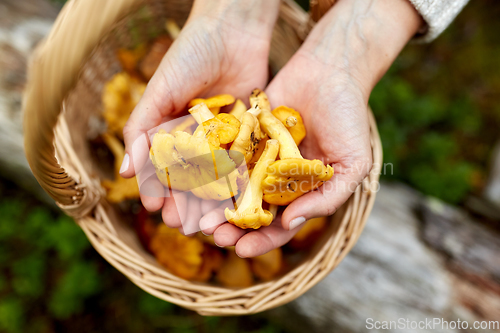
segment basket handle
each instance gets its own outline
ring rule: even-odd
[[[321,17],[334,5],[337,0],[310,0],[310,14],[311,18],[314,22],[318,22]]]
[[[113,24],[132,9],[130,8],[141,1],[135,0],[105,1],[99,0],[71,0],[63,8],[47,38],[37,47],[30,62],[29,77],[24,99],[24,143],[27,160],[35,177],[45,191],[64,209],[68,211],[77,213],[89,201],[95,201],[92,195],[86,195],[86,191],[79,185],[79,181],[69,176],[56,159],[54,143],[54,129],[57,123],[64,99],[76,83],[78,75],[85,61],[90,55],[94,47],[107,32],[111,30]]]

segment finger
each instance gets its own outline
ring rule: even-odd
[[[149,178],[141,185],[140,194],[140,198],[144,207],[149,211],[153,212],[157,211],[161,209],[164,203],[165,199],[165,187],[161,184],[159,180],[154,178]]]
[[[285,210],[282,217],[282,227],[286,230],[293,230],[308,220],[317,217],[330,216],[355,192],[357,187],[364,177],[364,173],[352,172],[345,174],[336,172],[341,169],[338,165],[334,167],[335,173],[333,177],[322,185],[319,189],[306,194],[293,201]]]
[[[202,200],[201,205],[202,216],[203,215],[204,215],[215,209],[220,205],[220,201],[212,200]]]
[[[199,225],[200,220],[201,216],[201,199],[193,195],[188,193],[187,195],[186,218],[183,220],[181,220],[182,224],[181,231],[184,235],[192,235],[200,230]]]
[[[222,247],[231,246],[235,246],[237,242],[241,237],[247,233],[247,231],[229,223],[224,223],[216,229],[214,233],[213,232],[214,237],[214,241],[218,246]]]
[[[200,220],[200,229],[205,235],[209,235],[213,234],[216,229],[223,223],[227,222],[224,212],[226,208],[234,209],[234,207],[231,200],[226,200],[216,208],[206,214],[204,214]]]
[[[261,228],[257,230],[248,232],[239,239],[236,244],[235,250],[238,256],[245,258],[255,257],[266,253],[287,243],[298,231],[298,229],[294,230],[284,230],[281,226],[281,222],[278,217],[270,226]]]
[[[182,192],[171,191],[170,197],[165,198],[165,202],[162,211],[162,216],[164,223],[168,226],[172,228],[180,228],[182,225],[182,221],[186,220],[187,206],[187,195]]]
[[[123,133],[124,137],[126,154],[120,172],[123,177],[129,178],[136,174],[148,159],[149,153],[148,147],[143,144],[149,142],[147,132],[162,123],[166,117],[176,114],[183,110],[189,101],[201,93],[209,80],[205,78],[193,75],[193,71],[206,72],[202,70],[204,63],[189,63],[190,59],[184,54],[193,48],[192,42],[188,40],[189,36],[184,38],[183,34],[175,41],[163,59],[159,67],[149,82],[143,96],[135,108],[125,126]]]

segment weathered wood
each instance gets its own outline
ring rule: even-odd
[[[26,67],[29,56],[36,44],[49,32],[58,11],[52,4],[44,0],[3,0],[0,4],[0,170],[3,175],[43,199],[48,198],[42,190],[32,175],[24,155],[22,129],[22,117],[21,112],[22,94],[26,79]]]
[[[472,219],[464,212],[435,200],[428,200],[419,193],[400,184],[382,184],[373,212],[358,243],[334,272],[307,293],[289,305],[269,314],[280,319],[293,332],[366,332],[366,321],[368,317],[380,321],[396,321],[400,318],[419,321],[428,318],[443,318],[448,321],[460,319],[468,321],[470,325],[476,320],[487,320],[498,321],[500,317],[500,240],[498,232],[491,230]],[[417,332],[426,332],[432,330],[422,329]],[[396,329],[390,332],[404,332]],[[441,332],[456,330],[435,330]]]
[[[498,141],[495,146],[493,150],[492,155],[490,166],[489,178],[488,183],[486,187],[484,195],[490,202],[495,203],[500,208],[500,141]]]

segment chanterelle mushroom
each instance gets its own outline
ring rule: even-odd
[[[245,162],[248,164],[252,158],[256,150],[258,143],[267,135],[260,130],[260,124],[257,118],[253,113],[249,112],[245,112],[241,117],[241,124],[239,132],[237,136],[232,144],[230,148],[229,155],[233,160],[237,160],[241,156],[245,157]]]
[[[262,183],[266,176],[268,166],[276,160],[279,148],[279,144],[277,140],[267,140],[266,147],[262,155],[251,174],[249,184],[243,195],[243,197],[236,210],[231,210],[226,207],[225,214],[226,219],[231,223],[243,229],[251,228],[256,229],[260,228],[262,226],[267,226],[273,221],[273,216],[269,211],[262,209]]]
[[[231,95],[227,94],[221,94],[223,95],[218,95],[205,99],[201,98],[197,98],[190,101],[188,105],[190,108],[198,104],[204,103],[210,110],[217,109],[220,109],[221,107],[229,105],[234,103],[235,102],[235,98]],[[217,110],[216,114],[217,112],[218,114],[219,110]]]
[[[243,120],[241,118],[243,115],[247,110],[247,108],[244,102],[239,99],[235,101],[235,103],[232,110],[229,113],[234,116],[239,120]]]
[[[282,252],[281,248],[276,248],[265,254],[252,258],[252,269],[255,275],[261,279],[265,281],[270,280],[275,277],[280,270],[282,266]]]
[[[103,116],[107,123],[109,132],[123,139],[123,129],[133,110],[142,96],[146,88],[146,84],[130,76],[128,73],[123,72],[114,75],[112,79],[105,84],[102,97],[104,111],[103,112]]]
[[[237,256],[234,250],[230,250],[227,255],[220,269],[217,273],[216,277],[219,282],[223,285],[229,287],[247,287],[253,285],[253,278],[251,269],[249,261],[241,258]]]
[[[114,164],[114,175],[115,179],[113,181],[107,180],[102,180],[102,185],[107,191],[107,198],[110,202],[117,203],[129,199],[136,199],[140,197],[139,188],[135,177],[127,179],[120,176],[119,172],[125,153],[125,149],[121,142],[115,137],[107,133],[102,135],[104,141],[114,156],[115,161]]]
[[[191,108],[199,104],[204,103],[210,110],[215,117],[220,112],[220,108],[234,103],[235,99],[233,96],[226,94],[223,95],[217,95],[206,99],[198,98],[191,100],[188,105]],[[193,117],[189,117],[172,129],[172,134],[178,131],[184,131],[192,134],[191,127],[197,123]]]
[[[279,106],[272,111],[272,114],[277,118],[287,127],[297,146],[302,142],[306,135],[306,130],[300,113],[291,108],[284,106]]]
[[[272,114],[269,102],[265,93],[259,89],[255,89],[250,98],[251,106],[260,108],[261,112],[258,117],[263,129],[271,138],[279,141],[279,153],[280,159],[268,167],[267,176],[262,183],[262,188],[264,193],[263,200],[271,204],[280,205],[286,205],[307,192],[316,189],[333,176],[333,169],[330,165],[325,166],[320,160],[307,160],[303,158],[291,134],[282,122]]]
[[[188,237],[181,234],[178,229],[168,227],[163,223],[158,226],[157,230],[150,243],[150,249],[155,255],[159,263],[168,268],[174,274],[185,279],[193,279],[197,277],[203,264],[203,259],[202,255],[204,251],[204,245],[197,237]]]
[[[179,131],[173,135],[161,130],[154,136],[150,152],[150,157],[155,167],[157,175],[162,184],[172,189],[183,191],[190,191],[197,196],[203,199],[225,200],[237,194],[238,188],[236,180],[239,174],[234,163],[229,156],[226,150],[219,147],[220,143],[233,139],[237,132],[238,121],[233,117],[230,121],[226,119],[227,114],[219,119],[215,118],[205,104],[200,104],[191,109],[194,118],[201,123],[192,135],[188,133]]]

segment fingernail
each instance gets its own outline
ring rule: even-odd
[[[119,173],[121,174],[127,170],[128,170],[129,166],[130,159],[128,154],[129,153],[125,154]]]
[[[291,230],[299,226],[306,221],[306,218],[301,216],[302,217],[298,217],[292,220],[289,225],[289,230]]]

